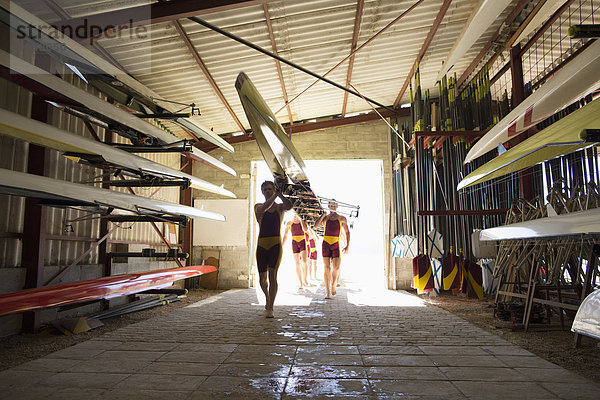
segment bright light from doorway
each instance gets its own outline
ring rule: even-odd
[[[381,290],[385,287],[384,264],[384,237],[383,164],[381,160],[305,160],[307,174],[313,190],[317,196],[335,199],[342,202],[360,206],[359,218],[349,218],[351,240],[349,254],[342,256],[341,277],[343,283],[350,286],[371,287]],[[298,286],[289,240],[285,247],[279,274],[280,294],[289,290],[294,292]],[[264,181],[273,179],[269,169],[264,162],[257,162],[257,188]],[[323,275],[322,261],[319,248],[319,259],[317,265],[317,277],[322,279]],[[262,195],[258,191],[256,201],[263,201]],[[307,297],[301,296],[298,303],[303,303]],[[286,221],[293,217],[289,212],[286,216]]]

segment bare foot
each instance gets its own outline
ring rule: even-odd
[[[336,286],[339,287],[342,285],[339,283],[338,282]]]
[[[331,299],[331,296],[328,294],[323,298],[327,299]]]
[[[273,310],[269,309],[268,309],[266,313],[266,318],[274,318]]]
[[[333,287],[331,293],[333,294],[331,295],[336,295],[337,292],[336,291],[335,287]]]

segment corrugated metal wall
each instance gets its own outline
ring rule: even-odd
[[[71,221],[89,215],[81,210],[48,207],[47,233],[50,237],[46,243],[45,264],[62,266],[70,264],[95,244],[99,237],[100,221],[95,214],[76,222]],[[14,196],[0,195],[0,268],[15,267],[21,266],[21,242],[20,235],[23,231],[24,198]],[[56,179],[80,183],[93,184],[99,188],[102,170],[76,163],[62,156],[59,152],[47,149],[45,168],[47,176]],[[25,172],[27,168],[28,143],[0,135],[0,167]],[[0,78],[0,107],[29,117],[31,110],[31,93],[8,81]],[[157,243],[162,241],[149,223],[124,223],[110,235],[110,240],[116,241]],[[82,135],[93,139],[92,135],[81,119],[65,113],[52,107],[49,113],[48,123],[70,132]],[[179,203],[179,188],[138,188],[134,190],[137,194],[175,203]],[[179,169],[180,158],[178,154],[161,153],[146,156],[154,161]],[[69,82],[82,89],[100,96],[98,92],[73,74],[65,74],[65,69],[59,66],[58,71]],[[98,264],[97,251],[91,251],[79,264]],[[104,129],[94,127],[96,134],[103,140]],[[22,49],[22,54],[32,54],[31,49]],[[114,141],[127,142],[122,137],[116,137]],[[164,232],[163,223],[158,223],[158,229]],[[71,240],[64,240],[65,236],[71,237]],[[141,247],[151,247],[144,243]],[[33,60],[30,55],[27,60]],[[127,192],[125,188],[118,189]]]
[[[0,195],[0,268],[20,266],[22,248],[20,239],[16,236],[23,232],[24,199],[20,197]],[[25,172],[27,167],[27,155],[28,143],[0,134],[0,167],[2,168]],[[18,86],[0,78],[0,107],[26,116],[30,116],[31,100],[31,93]],[[20,54],[16,54],[31,61],[31,50],[23,48]],[[8,35],[2,35],[2,48],[8,48]]]

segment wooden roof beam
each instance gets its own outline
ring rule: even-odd
[[[361,23],[364,6],[364,0],[357,0],[357,8],[355,17],[353,34],[348,69],[347,71],[346,86],[348,89],[350,87],[354,61],[355,57],[355,51],[357,47],[358,36],[360,31],[360,27]],[[344,97],[341,115],[345,117],[347,104],[348,96],[348,92],[344,92]]]
[[[409,85],[411,79],[415,71],[417,65],[421,60],[426,52],[434,37],[452,1],[453,0],[445,0],[441,7],[427,36],[420,50],[410,71],[407,76],[403,85],[396,99],[393,104],[393,108],[397,108],[405,92]]]
[[[407,9],[396,18],[379,31],[365,42],[358,47],[324,74],[323,73],[323,77],[325,77],[336,69],[347,60],[370,43],[376,38],[388,29],[413,10],[425,0],[416,0],[414,4]],[[319,82],[318,78],[310,85],[303,90],[290,100],[290,104],[291,103]],[[277,110],[274,114],[278,114],[285,106]]]
[[[289,104],[287,93],[281,67],[281,62],[277,59],[275,60],[280,83],[285,104],[285,106],[287,109],[290,125],[293,125],[293,120],[291,110]],[[271,22],[270,15],[268,9],[268,5],[265,3],[263,6],[265,16],[272,48],[274,54],[278,55],[277,47],[275,41]]]
[[[176,20],[172,21],[173,25],[184,42],[190,53],[208,80],[215,93],[218,97],[242,132],[244,132],[245,128],[231,107],[206,66],[189,38],[180,23]]]
[[[286,133],[296,134],[348,125],[378,120],[383,116],[384,118],[395,117],[410,117],[410,108],[402,108],[392,112],[387,109],[381,109],[379,113],[374,112],[348,117],[333,118],[311,123],[296,124],[292,126],[283,126]],[[256,139],[248,134],[243,135],[224,137],[227,142],[232,145],[240,143],[249,142]],[[198,148],[206,152],[208,152],[219,148],[210,142],[205,142]]]

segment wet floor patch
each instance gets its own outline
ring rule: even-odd
[[[324,396],[333,396],[334,399],[337,396],[354,396],[359,397],[371,394],[369,385],[367,379],[317,379],[295,378],[289,378],[285,390],[285,395]]]

